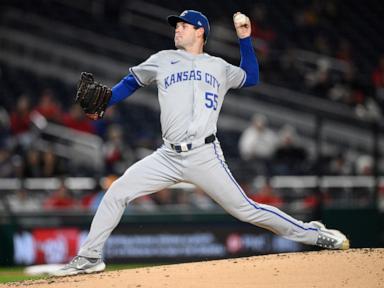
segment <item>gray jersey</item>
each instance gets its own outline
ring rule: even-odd
[[[164,50],[153,55],[144,62],[137,66],[131,68],[130,71],[141,86],[146,86],[156,82],[158,89],[158,95],[161,111],[161,122],[163,138],[172,143],[189,142],[198,139],[202,139],[211,134],[216,133],[216,128],[218,117],[225,95],[230,88],[240,88],[244,83],[246,74],[241,68],[230,64],[220,58],[211,56],[205,53],[197,55],[193,55],[182,50]]]

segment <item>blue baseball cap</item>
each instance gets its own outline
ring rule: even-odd
[[[192,25],[198,28],[204,28],[204,34],[205,40],[207,40],[210,30],[210,25],[208,19],[205,15],[198,11],[192,10],[184,10],[179,16],[175,15],[171,15],[167,17],[168,22],[172,27],[176,27],[177,22],[184,22]]]

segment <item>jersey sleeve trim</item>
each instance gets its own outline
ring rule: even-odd
[[[243,70],[244,72],[243,78],[238,87],[237,88],[237,89],[242,88],[244,84],[246,81],[247,77],[247,73]]]
[[[129,68],[129,72],[130,72],[141,87],[144,87],[145,86],[143,82],[141,81],[132,68]]]

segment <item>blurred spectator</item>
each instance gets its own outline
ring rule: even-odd
[[[8,145],[4,144],[0,144],[0,178],[5,177],[3,178],[12,177],[23,177],[23,172],[24,168],[23,161],[22,157]]]
[[[80,106],[76,104],[73,104],[70,108],[69,112],[65,114],[64,114],[62,123],[69,128],[88,133],[95,133],[95,129],[92,125],[91,120],[88,119],[85,115]]]
[[[174,204],[172,192],[170,189],[166,188],[165,188],[153,194],[152,193],[151,197],[155,204],[160,205],[169,205]]]
[[[255,167],[256,171],[253,171],[258,174],[264,174],[268,173],[269,162],[275,151],[278,139],[277,134],[272,130],[268,128],[268,124],[267,119],[264,115],[255,114],[252,119],[251,125],[243,131],[239,141],[239,146],[240,154],[243,160],[249,162],[250,167]]]
[[[341,102],[347,104],[352,102],[351,87],[346,83],[342,81],[336,83],[332,86],[328,92],[328,98],[336,102]]]
[[[61,176],[65,174],[66,170],[63,161],[57,157],[49,147],[48,147],[46,151],[42,152],[38,151],[34,148],[30,148],[26,151],[23,163],[23,177],[50,177]]]
[[[92,193],[85,196],[82,200],[82,206],[86,208],[88,208],[92,211],[96,211],[100,203],[106,192],[112,184],[117,178],[117,176],[113,175],[108,175],[100,180],[99,191],[98,189],[97,193]]]
[[[100,119],[96,121],[92,121],[92,124],[97,135],[106,140],[107,136],[108,127],[114,124],[121,124],[124,122],[122,117],[116,106],[110,106],[106,111],[102,119]]]
[[[317,63],[317,67],[315,71],[308,72],[306,76],[305,74],[306,80],[306,85],[309,90],[308,92],[312,93],[316,95],[324,98],[328,95],[328,91],[331,87],[332,83],[331,82],[329,68],[330,70],[330,63],[327,59],[323,58],[320,58]]]
[[[377,188],[379,189],[378,194],[378,208],[380,212],[384,212],[384,186],[383,184],[379,184],[381,185]]]
[[[10,121],[9,116],[6,110],[2,107],[0,107],[0,147],[9,147],[12,145],[10,135],[11,130],[10,129]]]
[[[136,209],[147,211],[155,211],[158,207],[154,200],[152,199],[150,195],[145,195],[135,199],[131,202],[129,203]],[[131,206],[128,206],[128,210],[129,208]]]
[[[353,57],[352,46],[350,42],[345,38],[340,38],[342,39],[339,39],[337,51],[335,56],[336,56],[337,59],[344,61],[348,63],[352,63],[353,61]]]
[[[41,203],[39,198],[35,195],[31,195],[32,192],[28,191],[24,189],[21,189],[16,191],[9,195],[8,194],[7,200],[10,208],[12,212],[33,212],[40,211],[41,209]]]
[[[283,52],[283,55],[279,59],[280,65],[277,69],[281,69],[280,73],[273,73],[276,74],[280,74],[281,80],[277,84],[281,86],[287,86],[293,89],[298,90],[303,89],[302,85],[304,72],[298,66],[299,64],[296,58],[297,52],[297,47],[292,44]],[[273,76],[278,78],[278,75]]]
[[[11,113],[10,120],[11,128],[11,132],[15,135],[21,134],[29,131],[31,122],[30,116],[31,112],[31,108],[30,99],[26,94],[22,94],[17,100],[16,107]]]
[[[303,204],[303,208],[305,209],[309,209],[314,212],[315,212],[319,205],[320,201],[318,198],[319,196],[315,194],[309,194],[304,197]],[[324,197],[323,202],[328,204],[329,200],[327,197],[328,195],[326,194],[322,196]],[[319,194],[321,193],[316,193]]]
[[[345,175],[351,175],[353,170],[352,164],[347,157],[345,153],[340,152],[334,157],[330,160],[329,166],[325,174],[330,175],[340,176]]]
[[[80,201],[81,208],[88,210],[96,211],[101,199],[104,195],[105,191],[101,186],[102,185],[98,184],[95,189],[91,190],[88,194],[87,192],[84,196],[83,195]],[[96,209],[93,209],[92,205],[91,204],[96,198],[100,198],[97,202]]]
[[[318,24],[318,16],[314,8],[315,7],[308,5],[310,6],[305,7],[301,9],[296,9],[295,22],[296,26],[302,28],[312,27],[316,27]]]
[[[107,139],[104,144],[103,149],[106,167],[106,173],[109,174],[109,173],[121,175],[132,163],[134,159],[134,156],[131,148],[124,143],[123,138],[122,130],[121,126],[115,124],[109,127],[108,126]]]
[[[40,152],[33,148],[29,148],[26,152],[24,156],[23,175],[25,177],[42,177],[41,156]]]
[[[357,104],[355,108],[355,112],[358,117],[365,120],[372,121],[380,121],[382,118],[383,113],[378,103],[371,97],[367,97],[363,99],[366,100],[362,103]]]
[[[46,210],[65,209],[71,209],[77,207],[77,201],[72,197],[71,193],[65,185],[64,181],[61,181],[60,187],[55,191],[53,191],[51,195],[44,201],[43,206]]]
[[[300,145],[300,141],[295,128],[292,126],[286,125],[281,129],[280,134],[280,138],[278,146],[275,151],[273,165],[274,172],[279,175],[293,175],[297,174],[299,175],[307,172],[308,165],[307,160],[307,151]]]
[[[32,113],[30,99],[25,93],[17,99],[16,108],[11,112],[10,117],[10,121],[11,133],[16,136],[17,142],[23,146],[27,146],[31,143],[32,139],[32,135],[30,131],[31,119],[31,111]]]
[[[19,178],[23,177],[24,167],[24,165],[22,157],[18,154],[13,154],[11,158],[11,160],[13,167],[13,177],[15,177]]]
[[[269,181],[270,180],[266,180],[264,184],[262,186],[256,193],[248,195],[254,201],[258,203],[271,205],[280,208],[283,206],[283,201],[281,197],[275,192]]]
[[[174,203],[178,205],[179,207],[183,207],[188,208],[190,207],[190,203],[189,199],[190,191],[188,191],[184,189],[180,189],[174,193]]]
[[[331,100],[341,102],[353,106],[354,104],[354,97],[353,92],[356,85],[356,72],[353,65],[346,65],[346,70],[342,74],[340,79],[334,83],[328,92],[328,96]]]
[[[380,56],[377,66],[374,70],[372,74],[372,80],[375,91],[376,98],[379,102],[383,111],[384,111],[384,54]]]
[[[372,156],[368,155],[360,155],[356,160],[355,165],[356,173],[357,175],[372,176],[373,174],[373,160]]]
[[[43,177],[48,177],[61,176],[66,173],[65,169],[64,164],[61,160],[61,159],[56,156],[53,152],[51,148],[48,148],[47,150],[42,153],[42,169],[41,167]]]
[[[55,98],[55,96],[53,90],[49,89],[44,89],[40,97],[39,101],[36,107],[35,106],[35,110],[45,117],[47,120],[55,122],[60,122],[62,113],[60,107]]]
[[[202,210],[210,210],[216,207],[217,205],[213,201],[200,187],[196,187],[195,191],[194,192],[189,194],[190,197],[189,202],[191,204],[195,207]]]
[[[258,57],[259,61],[263,63],[268,59],[272,43],[273,43],[276,38],[276,33],[268,22],[269,16],[267,15],[268,11],[265,6],[261,4],[257,4],[253,9],[250,16],[251,20],[252,31],[252,35],[255,39],[258,52]]]
[[[356,203],[362,206],[372,205],[377,200],[373,198],[372,187],[361,187],[358,186],[351,188],[349,195]],[[356,170],[356,174],[360,176],[374,176],[374,160],[372,156],[363,154],[358,156],[356,160],[355,166]]]
[[[251,17],[252,33],[253,37],[262,39],[269,42],[274,40],[276,37],[276,33],[272,28],[268,22],[269,17],[267,16],[268,11],[265,6],[261,4],[256,4],[252,10]]]
[[[341,78],[334,82],[332,86],[328,92],[328,97],[332,100],[344,103],[352,107],[354,107],[356,115],[360,118],[366,120],[376,120],[382,118],[382,112],[379,105],[373,98],[374,97],[367,96],[366,90],[357,78],[356,71],[355,67],[351,64],[349,64],[344,67],[346,68],[341,75]]]
[[[14,166],[12,162],[11,152],[6,147],[0,146],[0,177],[14,177]]]

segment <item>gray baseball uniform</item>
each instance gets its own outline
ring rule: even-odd
[[[158,95],[161,111],[161,122],[164,145],[152,154],[128,168],[124,174],[112,184],[103,199],[94,217],[88,237],[79,252],[80,256],[98,258],[102,256],[103,245],[112,231],[119,222],[124,211],[129,202],[138,197],[156,192],[178,182],[190,182],[200,187],[229,213],[241,220],[269,230],[288,239],[308,244],[315,244],[319,234],[318,229],[310,223],[304,223],[293,218],[274,207],[254,202],[248,198],[232,175],[226,163],[218,140],[209,136],[216,133],[218,116],[226,93],[230,88],[240,88],[245,80],[245,72],[240,68],[227,63],[223,59],[204,54],[194,55],[182,50],[166,50],[153,55],[146,61],[130,69],[131,73],[142,87],[156,82],[158,89]]]

